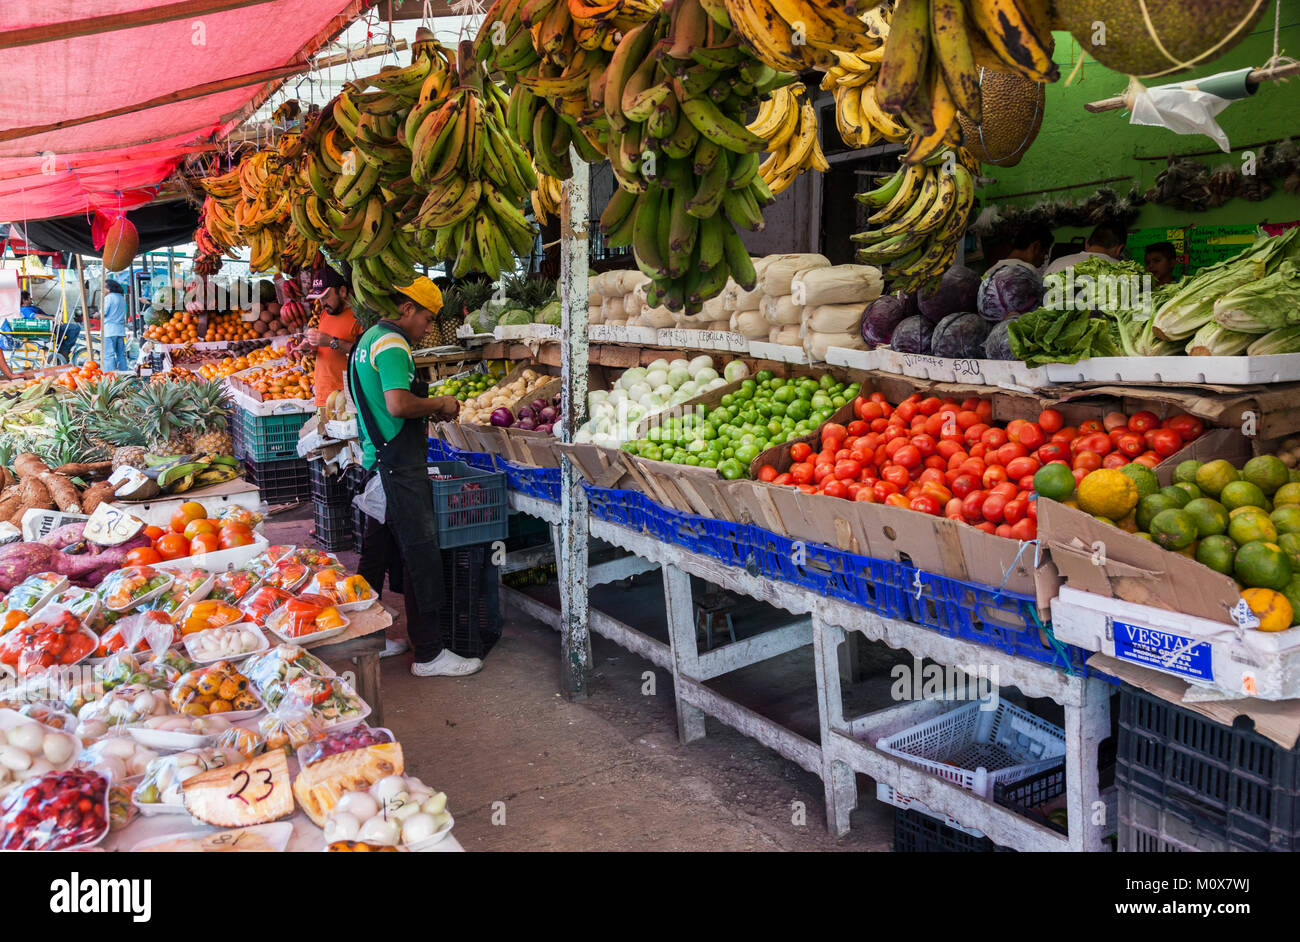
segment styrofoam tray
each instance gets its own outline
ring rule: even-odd
[[[1051,603],[1053,633],[1058,640],[1174,676],[1192,685],[1213,688],[1236,697],[1246,696],[1267,700],[1300,698],[1300,625],[1278,632],[1265,632],[1092,594],[1064,586]]]
[[[1016,388],[1040,388],[1054,384],[1046,367],[1031,368],[1019,361],[976,359],[954,359],[927,355],[899,353],[888,348],[878,348],[867,351],[831,347],[827,352],[827,363],[867,370],[875,370],[934,381]]]
[[[635,345],[657,345],[658,339],[658,332],[655,328],[642,326],[632,326],[608,324],[599,324],[589,326],[589,342],[612,343]]]
[[[1050,380],[1057,383],[1106,382],[1221,384],[1263,384],[1300,380],[1300,353],[1254,356],[1183,356],[1094,358],[1071,364],[1049,364],[1044,367]]]
[[[214,827],[178,832],[155,836],[142,841],[131,847],[130,852],[150,851],[154,846],[181,839],[200,839],[225,834],[256,833],[262,836],[271,846],[271,852],[283,852],[287,847],[293,832],[293,824],[290,820],[237,828],[222,829]]]
[[[703,330],[684,328],[660,328],[657,335],[656,345],[663,347],[677,347],[689,349],[714,350],[722,352],[745,353],[750,350],[750,341],[741,334],[728,331]]]
[[[285,643],[296,644],[305,648],[309,644],[319,642],[338,635],[345,632],[351,621],[339,611],[344,623],[342,626],[295,637],[286,635],[280,632],[272,623],[276,615],[283,611],[283,607],[270,614],[267,619],[266,629],[270,631],[276,638]]]
[[[793,364],[808,364],[808,358],[804,348],[800,346],[793,346],[756,341],[749,341],[749,355],[753,358]]]
[[[198,664],[212,664],[224,659],[232,662],[236,662],[269,649],[270,643],[266,636],[258,626],[251,622],[236,622],[216,628],[210,628],[184,636],[183,643],[188,658]],[[199,657],[194,654],[190,646],[190,641],[209,631],[220,631],[237,627],[243,629],[248,629],[257,634],[261,639],[261,645],[240,654],[224,658],[219,656],[205,659]]]
[[[112,612],[116,614],[123,614],[154,600],[169,589],[174,581],[174,577],[171,573],[151,566],[160,574],[167,576],[167,582],[133,599],[126,605],[122,607],[105,606]]]

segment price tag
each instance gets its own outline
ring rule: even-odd
[[[121,509],[107,503],[101,503],[90,516],[84,531],[85,538],[101,546],[116,546],[128,541],[138,534],[145,526],[144,521]]]
[[[270,822],[293,813],[294,803],[285,755],[281,749],[240,763],[210,770],[188,779],[183,786],[186,809],[195,817],[212,825],[231,827]]]
[[[1231,612],[1231,616],[1238,627],[1243,629],[1258,628],[1260,624],[1260,620],[1251,609],[1245,599],[1241,598]]]

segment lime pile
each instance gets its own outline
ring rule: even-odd
[[[860,384],[843,384],[829,374],[785,380],[761,369],[734,391],[723,396],[716,407],[700,407],[683,416],[662,415],[661,424],[651,427],[644,438],[624,443],[623,450],[648,459],[717,469],[727,479],[744,478],[753,459],[765,449],[810,434],[859,394]]]

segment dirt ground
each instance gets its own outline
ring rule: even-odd
[[[382,661],[384,721],[402,742],[408,770],[449,793],[459,841],[470,851],[623,851],[890,850],[892,809],[876,801],[871,780],[859,777],[860,804],[847,837],[836,841],[827,831],[821,780],[752,740],[709,718],[706,738],[686,746],[678,742],[671,675],[602,638],[594,637],[592,696],[583,702],[568,702],[559,694],[559,634],[525,615],[507,611],[503,634],[478,675],[461,679],[412,677],[407,654]],[[816,741],[817,722],[811,646],[730,675],[713,686]],[[657,571],[592,592],[595,606],[663,638],[662,581]],[[268,520],[268,536],[280,542],[305,542],[311,529],[310,504]],[[766,616],[762,612],[736,611],[737,636]],[[874,698],[871,684],[855,689],[855,697]],[[400,613],[389,637],[404,638]],[[887,660],[898,655],[886,650],[866,654]],[[355,564],[355,554],[343,553],[344,562]]]

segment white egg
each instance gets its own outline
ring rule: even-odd
[[[39,753],[45,733],[37,723],[25,723],[11,729],[8,734],[8,743],[30,754]]]
[[[334,813],[347,813],[352,815],[360,821],[367,820],[379,813],[380,805],[371,795],[363,791],[345,793],[335,805]]]
[[[402,826],[401,839],[403,844],[413,844],[426,839],[436,833],[439,829],[436,820],[431,814],[417,813],[407,818]]]
[[[407,791],[407,787],[404,777],[400,775],[391,775],[377,781],[370,787],[370,794],[381,806],[387,803],[396,796]]]
[[[52,732],[45,735],[42,745],[42,751],[46,759],[54,766],[60,766],[68,762],[73,756],[77,749],[72,737],[62,733]]]
[[[437,792],[428,799],[422,806],[422,811],[428,814],[436,815],[441,813],[445,810],[447,803],[447,797],[445,793],[441,792]]]
[[[361,822],[351,814],[340,813],[336,811],[325,821],[324,832],[324,838],[327,843],[343,840],[348,841],[355,840],[361,827]]]
[[[393,846],[399,842],[400,832],[398,824],[394,821],[377,816],[369,819],[361,827],[356,838],[362,842]]]

